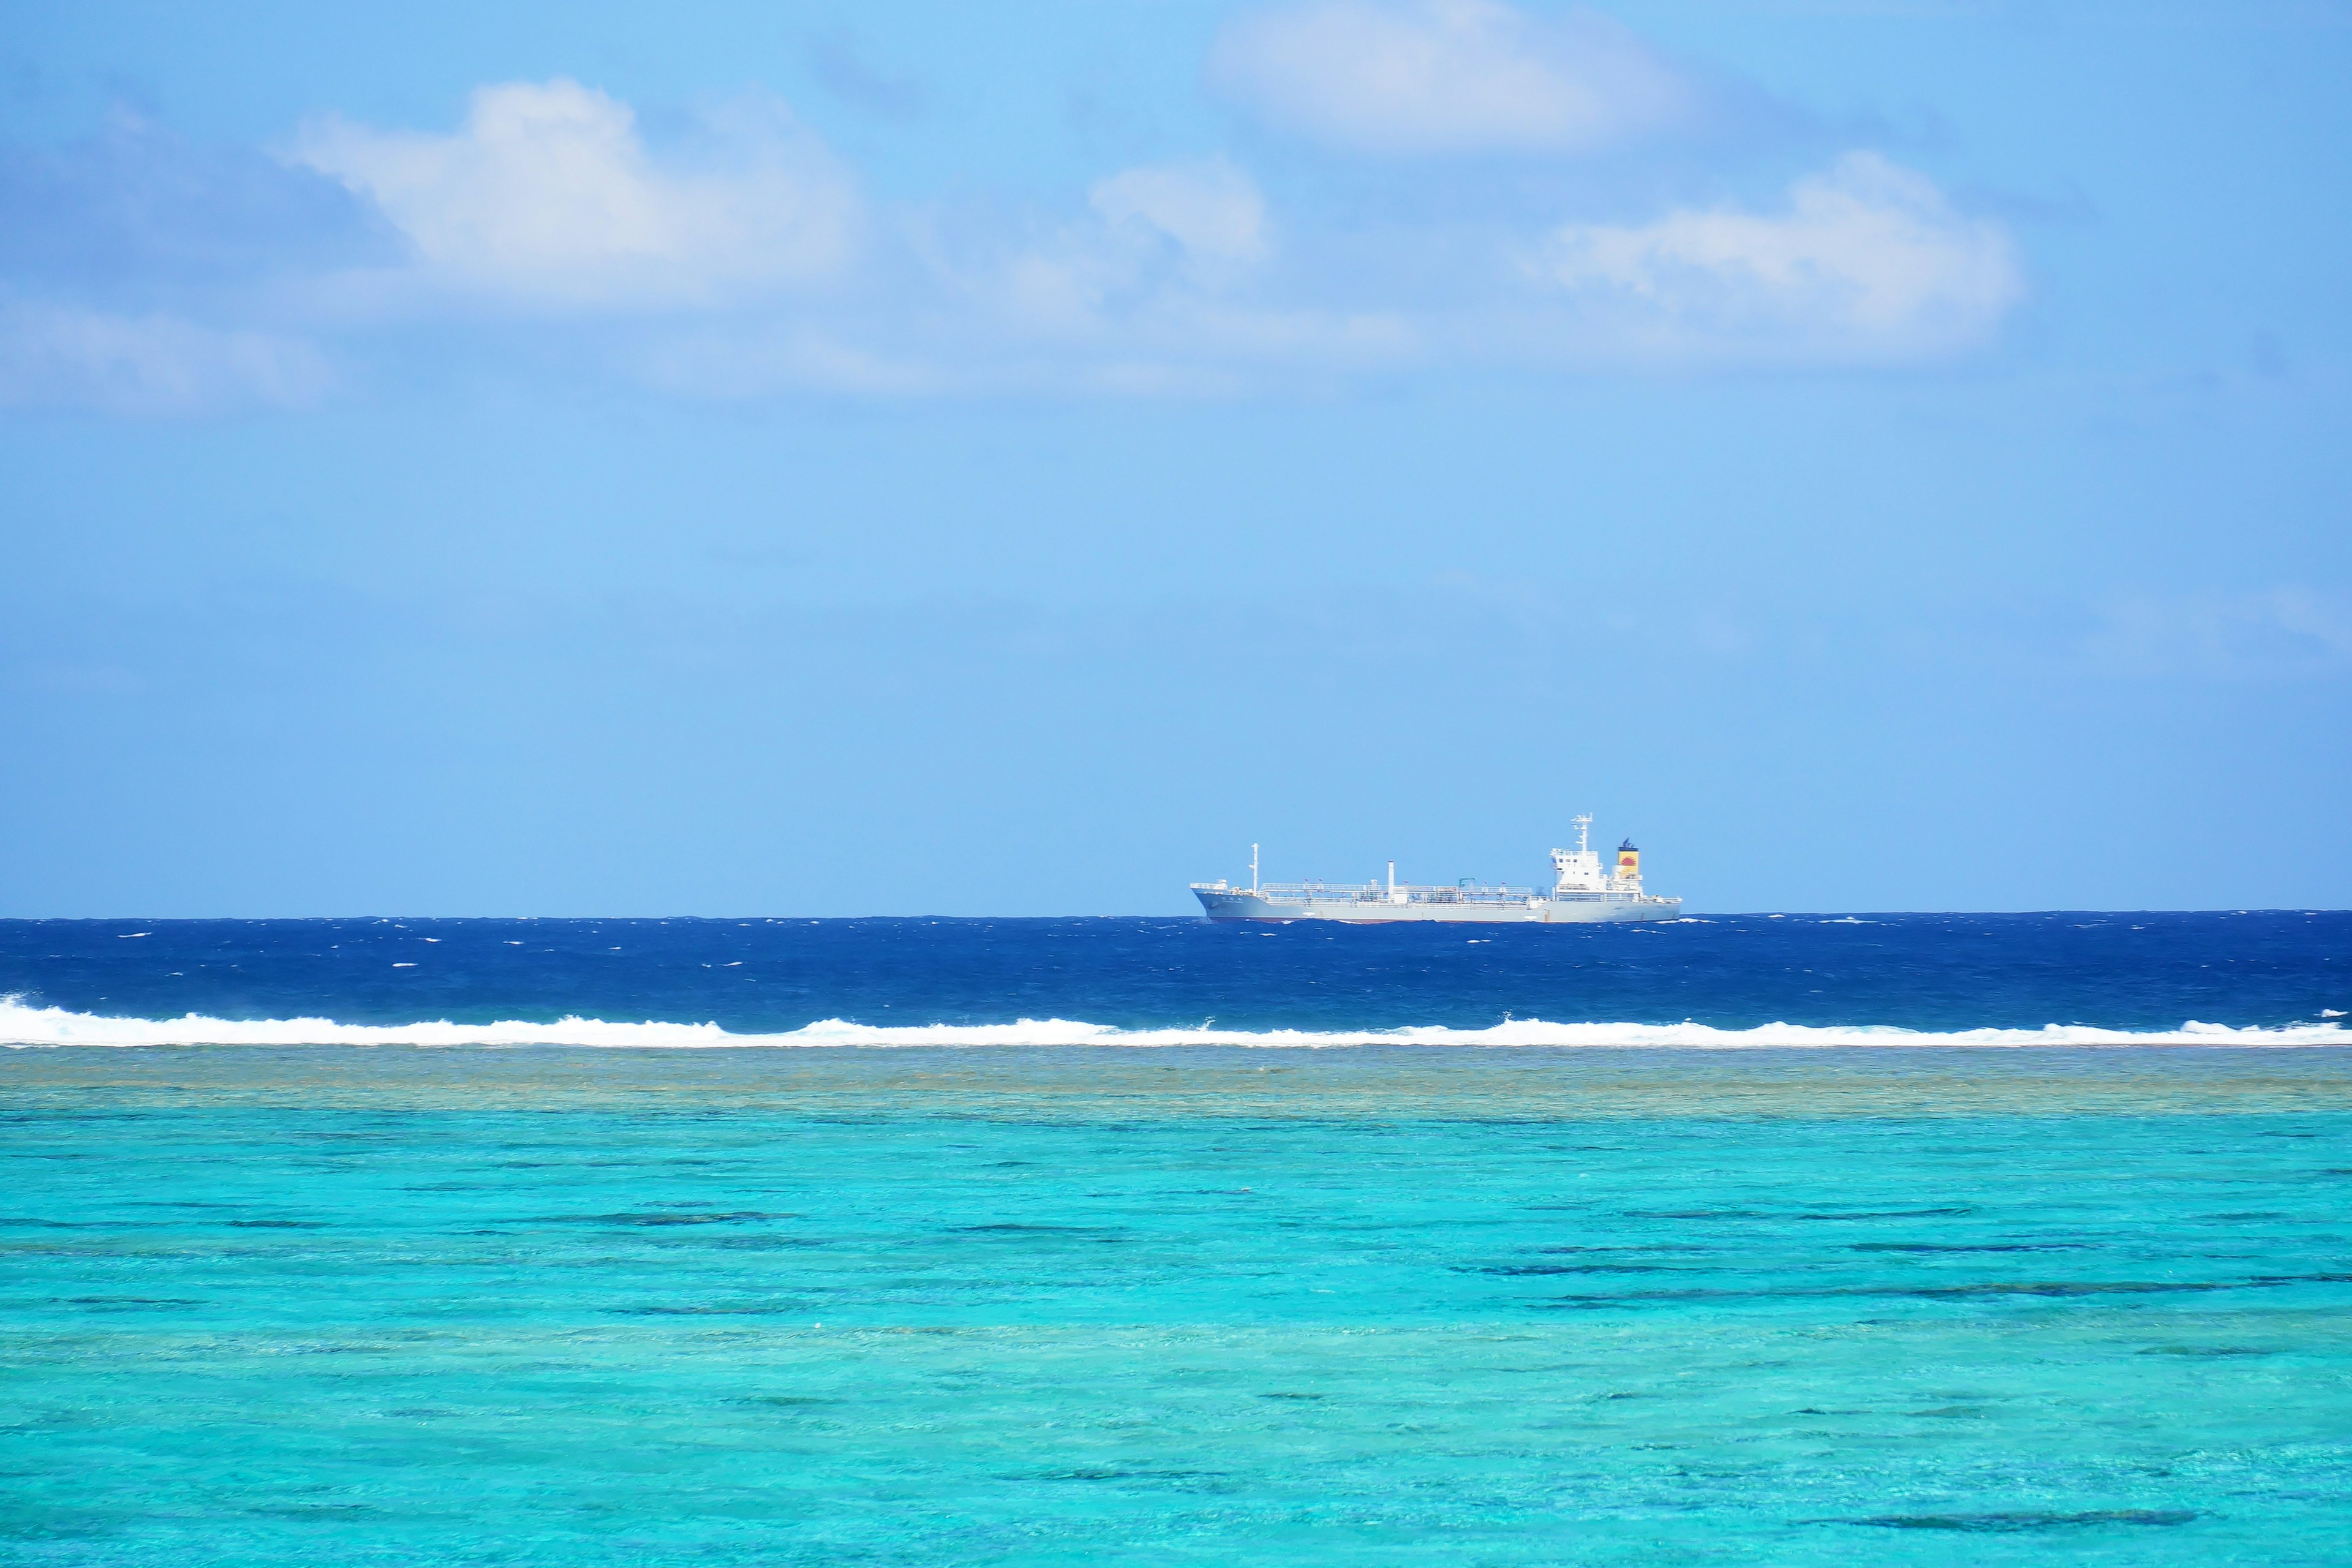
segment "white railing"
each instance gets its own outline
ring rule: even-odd
[[[1520,905],[1538,896],[1560,902],[1667,902],[1673,900],[1618,883],[1598,889],[1556,890],[1540,895],[1532,888],[1500,886],[1446,886],[1396,884],[1394,900],[1383,882],[1337,886],[1320,882],[1267,883],[1256,889],[1219,882],[1189,884],[1192,890],[1233,897],[1255,897],[1271,903],[1342,903],[1383,905],[1402,901],[1415,904],[1471,905],[1481,906]]]
[[[1258,890],[1258,897],[1276,902],[1347,902],[1385,904],[1394,902],[1386,885],[1378,881],[1359,885],[1332,886],[1319,881],[1265,884]],[[1393,890],[1397,897],[1412,903],[1477,904],[1521,904],[1535,894],[1534,889],[1488,886],[1443,886],[1398,884]]]

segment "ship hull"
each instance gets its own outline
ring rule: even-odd
[[[1538,898],[1507,903],[1393,902],[1347,898],[1276,902],[1243,889],[1223,890],[1195,889],[1208,920],[1219,921],[1287,921],[1311,920],[1356,924],[1399,923],[1611,923],[1675,920],[1680,916],[1680,899],[1649,897],[1576,900]]]

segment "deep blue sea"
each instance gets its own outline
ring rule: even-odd
[[[0,921],[0,1564],[2339,1564],[2352,1557],[2352,914],[2245,913],[1721,917],[1622,928],[1245,927],[1179,920]]]

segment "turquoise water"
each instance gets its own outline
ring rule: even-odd
[[[2312,1048],[1565,1050],[1373,1047],[1320,1050],[1121,1047],[697,1051],[224,1047],[0,1052],[0,1562],[26,1564],[1480,1563],[2340,1563],[2352,1522],[2352,1050]]]

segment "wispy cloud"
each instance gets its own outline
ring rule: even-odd
[[[629,105],[561,78],[543,83],[507,83],[476,90],[464,125],[453,134],[375,130],[331,116],[306,124],[291,147],[291,161],[331,175],[371,198],[412,245],[419,263],[439,279],[540,303],[622,305],[717,300],[751,289],[810,281],[839,272],[852,254],[859,207],[851,181],[822,144],[793,124],[780,104],[743,105],[707,118],[700,156],[654,157],[643,142]]]
[[[879,394],[1087,391],[1119,395],[1231,395],[1268,374],[1328,372],[1402,363],[1415,344],[1412,331],[1394,311],[1341,310],[1292,295],[1274,274],[1279,257],[1265,195],[1247,174],[1223,158],[1129,167],[1091,183],[1083,210],[1043,217],[999,209],[963,213],[905,212],[897,229],[906,254],[878,256],[875,288],[830,299],[820,310],[792,310],[748,332],[694,329],[665,338],[648,352],[661,384],[675,390],[722,395],[808,387]]]
[[[121,416],[211,415],[251,406],[299,407],[315,402],[332,379],[323,357],[307,342],[266,332],[213,328],[164,313],[131,315],[0,298],[0,405],[87,409]]]
[[[1248,13],[1226,27],[1210,58],[1211,82],[1274,122],[1339,147],[1382,153],[1582,153],[1673,126],[1695,113],[1697,86],[1628,28],[1589,10],[1545,18],[1490,0],[1307,0]]]
[[[1222,268],[1249,265],[1265,259],[1270,248],[1265,199],[1253,180],[1223,158],[1196,163],[1131,168],[1094,184],[1088,195],[1092,209],[1114,227],[1139,226],[1175,243],[1197,267]]]
[[[2098,627],[2084,640],[2084,652],[2091,667],[2106,674],[2137,677],[2187,675],[2229,679],[2352,676],[2352,601],[2302,587],[2282,587],[2265,591],[2179,595],[2138,594],[2118,596],[2102,606]]]
[[[2013,240],[2001,224],[1958,212],[1932,180],[1860,151],[1794,184],[1781,211],[1760,213],[1722,208],[1676,210],[1644,225],[1564,225],[1546,237],[1538,267],[1548,279],[1580,300],[1617,348],[1678,355],[1901,359],[1947,353],[1981,342],[2021,298],[2024,286]]]
[[[824,86],[839,98],[889,119],[912,120],[928,108],[930,95],[919,79],[875,64],[852,36],[836,30],[813,40],[807,55],[812,72]]]

